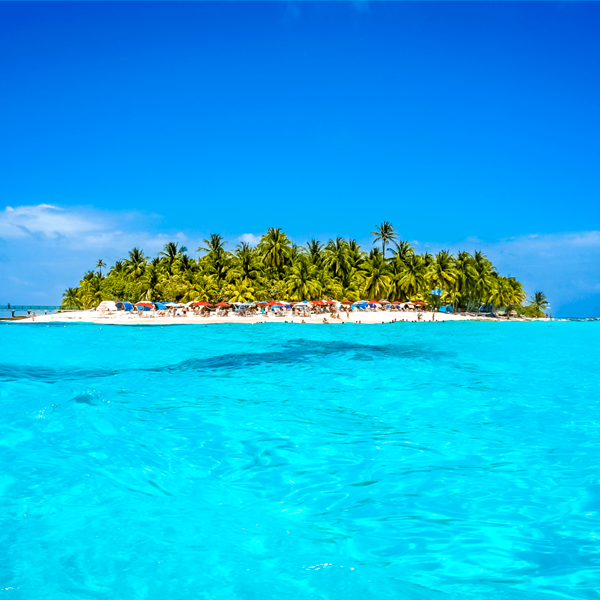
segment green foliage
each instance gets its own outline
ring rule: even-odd
[[[397,239],[396,231],[389,222],[383,222],[373,233],[382,246],[365,252],[355,240],[338,237],[324,244],[313,239],[303,247],[294,245],[280,228],[270,228],[255,248],[241,242],[233,251],[227,250],[227,242],[218,234],[211,234],[198,251],[202,255],[196,259],[189,256],[185,247],[173,242],[168,243],[156,258],[147,257],[140,248],[133,248],[126,258],[117,261],[104,276],[100,272],[107,266],[100,259],[95,266],[98,270],[86,273],[77,287],[69,288],[63,296],[63,307],[93,308],[104,300],[122,300],[134,303],[141,300],[186,302],[194,300],[213,302],[224,300],[239,302],[257,300],[308,300],[322,298],[354,301],[360,299],[421,300],[454,304],[455,308],[477,310],[483,304],[491,303],[497,307],[511,305],[517,310],[542,314],[548,303],[544,295],[536,291],[530,307],[521,307],[525,297],[521,284],[514,279],[500,276],[484,254],[460,252],[456,257],[444,250],[435,255],[417,254],[408,242]],[[439,301],[428,293],[438,287],[444,291]],[[385,249],[392,244],[391,257],[385,257]]]

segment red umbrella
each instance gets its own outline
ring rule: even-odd
[[[369,300],[369,304],[380,304],[380,302],[375,300],[371,300],[370,302]]]
[[[323,302],[325,302],[325,304],[335,304],[335,301],[331,300],[327,300]]]
[[[393,304],[403,304],[399,301],[395,301],[393,302],[391,303]]]
[[[230,304],[226,302],[221,302],[217,304],[214,306],[221,307],[230,307]]]
[[[153,303],[146,301],[142,301],[135,304],[135,306],[148,307],[152,308],[153,307]]]
[[[276,301],[270,301],[270,302],[266,304],[269,306],[284,306],[283,304]]]
[[[351,301],[342,301],[341,304],[344,305],[349,306],[347,305],[351,305],[354,303]]]
[[[325,305],[325,302],[321,300],[314,300],[316,301],[312,301],[311,304],[316,305]]]
[[[211,303],[198,301],[193,303],[195,307],[196,306],[212,306]]]
[[[420,301],[416,302],[413,302],[414,305],[419,306],[426,306],[427,304],[427,303]]]

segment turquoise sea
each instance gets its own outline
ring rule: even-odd
[[[596,598],[600,580],[600,321],[540,323],[414,323],[315,326],[283,324],[134,327],[81,324],[0,324],[0,599],[323,600]]]

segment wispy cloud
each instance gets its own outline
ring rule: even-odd
[[[254,246],[258,244],[260,242],[261,236],[260,234],[245,233],[241,235],[240,235],[238,239],[242,242],[248,243],[249,245]]]
[[[436,252],[441,249],[448,249],[455,253],[462,250],[472,252],[478,250],[482,251],[490,258],[501,274],[513,276],[523,283],[528,294],[541,290],[550,298],[554,314],[561,314],[565,316],[577,316],[571,307],[578,306],[577,312],[589,316],[600,316],[600,262],[598,258],[600,254],[600,231],[585,231],[549,234],[537,233],[495,241],[487,241],[471,238],[458,242],[444,244],[436,243],[420,244],[420,251]]]
[[[59,207],[48,204],[41,204],[33,206],[20,206],[15,208],[8,206],[0,214],[0,238],[19,238],[32,237],[53,239],[75,235],[79,236],[102,229],[104,223],[91,219],[86,219],[83,215],[67,211]]]
[[[162,219],[156,216],[132,212],[100,211],[87,207],[63,207],[47,204],[29,206],[7,207],[0,212],[0,279],[3,283],[0,302],[25,303],[29,302],[54,304],[60,301],[61,295],[65,288],[76,285],[84,272],[94,266],[100,257],[109,263],[126,256],[128,251],[135,246],[141,247],[147,254],[155,255],[169,241],[178,242],[189,247],[193,253],[199,244],[182,231],[169,233],[156,231]]]
[[[144,215],[140,213],[100,211],[84,207],[64,208],[48,204],[40,204],[31,206],[7,207],[0,214],[0,238],[8,243],[29,242],[36,241],[40,244],[54,247],[58,244],[73,250],[81,249],[100,251],[124,251],[134,246],[141,246],[150,253],[161,247],[168,241],[187,243],[188,237],[182,232],[171,234],[162,233],[154,234],[144,229],[145,224],[156,229],[155,215]]]

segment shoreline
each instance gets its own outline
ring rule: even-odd
[[[330,317],[333,315],[315,315],[311,317],[269,316],[240,317],[236,315],[200,317],[196,315],[192,316],[165,317],[145,316],[150,313],[129,313],[125,315],[115,314],[100,316],[92,310],[50,315],[40,315],[18,319],[10,322],[17,323],[88,323],[104,325],[123,325],[127,326],[160,325],[213,325],[226,323],[231,324],[250,324],[277,323],[319,325],[327,324],[340,325],[345,323],[373,325],[397,322],[430,323],[455,321],[468,322],[504,322],[527,321],[548,321],[544,318],[536,319],[515,318],[511,319],[427,312],[418,313],[406,312],[391,313],[382,311],[359,313],[350,313],[349,318],[343,313],[339,313],[340,319]],[[417,319],[419,314],[423,315],[421,320]],[[435,314],[435,320],[431,319]]]

